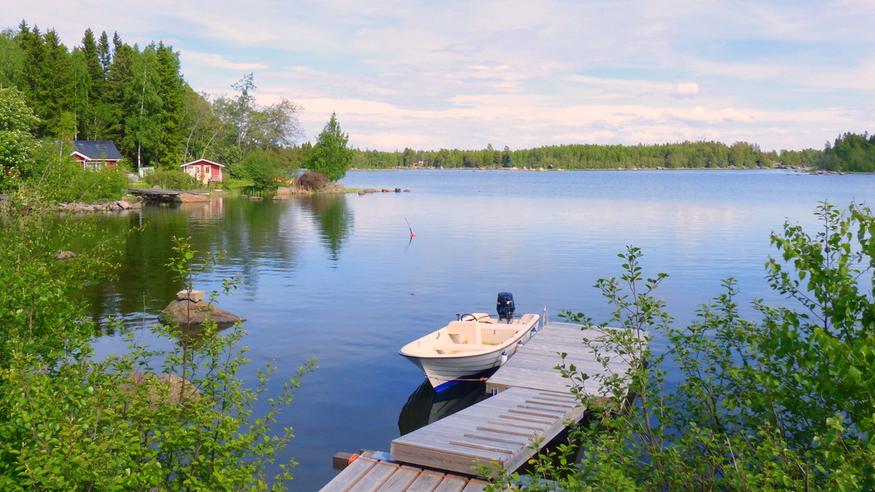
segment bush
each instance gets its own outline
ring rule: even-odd
[[[156,169],[153,173],[146,175],[143,179],[150,187],[157,186],[164,189],[183,190],[202,188],[201,184],[193,177],[183,171],[175,170],[164,170]]]
[[[72,202],[76,201],[91,202],[118,200],[125,194],[128,184],[125,170],[121,167],[96,170],[85,169],[73,159],[65,155],[59,155],[57,145],[45,142],[36,151],[34,156],[25,165],[20,167],[20,185],[25,189],[36,192],[45,200],[51,202]]]
[[[276,179],[282,177],[282,171],[278,157],[271,153],[257,149],[250,152],[242,162],[240,171],[243,176],[253,182],[252,188],[256,191],[262,191],[274,189],[278,186]]]
[[[296,183],[297,187],[304,190],[313,191],[323,190],[330,182],[326,176],[318,172],[312,171],[308,171],[297,178]]]

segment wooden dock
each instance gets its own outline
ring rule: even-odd
[[[583,416],[584,408],[569,394],[524,388],[511,388],[477,404],[392,441],[391,446],[392,459],[399,462],[409,463],[471,475],[479,474],[478,466],[495,467],[500,466],[509,471],[515,470],[522,465],[542,446],[551,440],[564,429],[569,421],[577,421]]]
[[[596,354],[581,341],[585,338],[595,342],[603,336],[603,331],[597,328],[581,329],[580,325],[567,323],[549,322],[523,346],[519,348],[516,354],[487,380],[486,389],[488,393],[495,394],[510,388],[525,388],[566,393],[570,392],[569,381],[561,375],[556,366],[561,363],[560,352],[566,353],[566,364],[575,366],[578,371],[591,375],[604,373],[605,369],[596,359]],[[629,367],[629,361],[622,355],[606,351],[602,345],[602,356],[610,359],[607,369],[610,373],[624,375]],[[590,379],[584,382],[583,390],[586,395],[599,398],[599,382],[594,379]]]
[[[605,333],[597,328],[581,330],[578,324],[548,322],[523,345],[518,348],[514,356],[486,381],[486,390],[494,396],[392,441],[391,461],[357,465],[358,469],[368,467],[363,477],[373,474],[386,477],[384,482],[412,464],[418,469],[430,469],[457,475],[445,475],[442,479],[455,483],[480,474],[482,467],[502,467],[509,472],[515,471],[573,422],[580,420],[586,410],[571,392],[570,382],[561,376],[556,367],[562,361],[560,353],[566,353],[565,364],[576,366],[577,370],[591,375],[609,373],[626,375],[630,361],[624,356],[600,348],[600,355],[610,359],[607,369],[598,361],[592,348],[584,345],[582,339],[586,338],[596,343]],[[596,379],[588,379],[582,389],[585,394],[598,398],[602,396]],[[325,487],[330,487],[344,475],[345,471]],[[326,488],[325,490],[367,490],[361,489]],[[445,490],[425,487],[410,490]],[[417,478],[427,473],[420,471]]]
[[[484,490],[486,483],[480,480],[470,478],[386,461],[364,455],[357,458],[345,468],[328,484],[322,488],[320,492],[368,492],[375,491],[388,492],[392,491],[429,492],[479,492]]]

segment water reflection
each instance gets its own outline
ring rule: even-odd
[[[427,380],[426,380],[412,393],[403,407],[398,419],[399,434],[404,435],[459,411],[486,397],[484,383],[476,382],[462,382],[436,393]]]
[[[156,313],[166,306],[182,286],[168,271],[166,265],[172,254],[172,237],[189,237],[194,250],[202,257],[211,256],[217,258],[215,267],[220,277],[236,277],[242,286],[252,289],[256,288],[261,277],[277,270],[294,271],[297,266],[301,239],[300,206],[294,201],[275,203],[269,201],[257,202],[219,197],[207,202],[187,203],[176,206],[147,207],[142,210],[124,215],[98,215],[81,219],[94,223],[96,237],[82,237],[77,248],[88,249],[98,240],[118,242],[120,267],[116,281],[104,283],[89,290],[89,301],[95,321],[108,313],[132,314]],[[309,203],[304,207],[314,210],[324,237],[330,238],[333,258],[337,258],[340,245],[351,227],[351,215],[342,204],[318,202],[315,206]],[[205,272],[198,280],[213,279]]]
[[[311,212],[319,228],[323,243],[330,252],[330,258],[337,262],[342,244],[349,236],[351,232],[353,221],[352,213],[347,205],[346,196],[342,194],[331,194],[327,195],[314,195],[301,200],[302,205]]]

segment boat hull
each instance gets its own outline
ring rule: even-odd
[[[401,354],[424,372],[428,380],[435,389],[439,389],[447,383],[476,377],[497,369],[503,362],[503,352],[506,353],[505,361],[514,355],[519,345],[524,344],[533,334],[535,327],[533,326],[514,343],[510,345],[497,347],[494,351],[473,355],[467,355],[440,357],[419,357],[405,354]]]

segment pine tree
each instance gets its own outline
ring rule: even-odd
[[[157,117],[159,123],[160,133],[155,144],[154,154],[159,164],[166,168],[173,168],[181,163],[183,158],[185,134],[182,127],[183,113],[185,106],[185,84],[179,73],[180,66],[177,54],[169,47],[159,43],[156,52],[157,71],[156,84],[156,93],[161,102]]]
[[[348,135],[343,133],[335,113],[332,113],[331,118],[320,134],[307,163],[307,168],[321,173],[333,181],[337,181],[345,175],[351,164],[353,151],[348,148]]]
[[[112,55],[106,31],[102,31],[97,49],[98,49],[98,56],[104,75],[108,72],[112,59]]]

